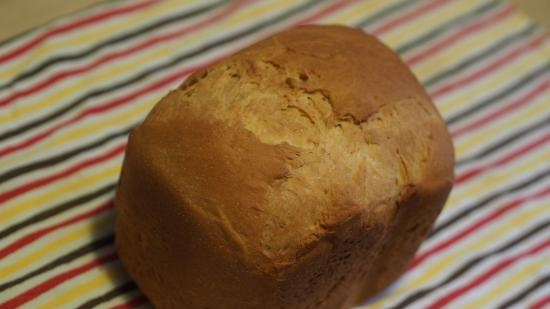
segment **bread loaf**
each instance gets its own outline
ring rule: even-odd
[[[344,309],[360,303],[384,289],[402,274],[439,213],[452,187],[454,158],[451,140],[444,122],[423,88],[400,58],[375,38],[359,30],[338,26],[303,26],[274,35],[192,76],[158,103],[143,123],[131,133],[116,197],[116,245],[123,265],[157,309]]]

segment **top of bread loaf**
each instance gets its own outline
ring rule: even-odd
[[[416,192],[450,189],[453,179],[453,150],[447,130],[440,116],[420,84],[399,57],[373,37],[360,31],[338,26],[304,26],[274,36],[250,47],[207,69],[193,75],[179,88],[168,94],[154,109],[143,124],[132,133],[130,144],[142,158],[143,166],[163,184],[173,198],[181,203],[180,215],[195,218],[192,222],[204,233],[200,241],[229,256],[235,256],[264,273],[273,274],[330,249],[330,242],[318,242],[326,235],[332,233],[350,220],[359,220],[366,229],[389,224],[403,200]]]

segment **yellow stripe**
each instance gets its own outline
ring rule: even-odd
[[[534,274],[543,273],[548,265],[548,257],[543,257],[535,261],[530,261],[528,264],[517,270],[512,274],[508,269],[506,272],[507,278],[504,280],[500,279],[491,281],[491,283],[495,285],[492,289],[488,290],[484,289],[484,293],[474,294],[481,297],[473,301],[464,305],[464,308],[488,308],[490,303],[494,302],[497,299],[502,299],[502,296],[508,294],[512,291],[516,291],[522,282],[528,282],[532,279]],[[472,299],[469,296],[467,299]]]
[[[95,187],[101,184],[105,184],[107,180],[113,181],[116,180],[120,172],[121,165],[117,162],[117,164],[110,164],[113,166],[106,166],[104,165],[96,171],[88,171],[77,178],[73,178],[68,181],[59,182],[49,190],[41,194],[30,195],[27,199],[14,206],[4,211],[2,215],[2,222],[15,222],[16,217],[24,215],[27,212],[31,213],[31,210],[37,211],[37,205],[47,206],[50,202],[62,196],[66,196],[68,191],[72,194],[78,194],[80,189]]]
[[[426,276],[422,276],[413,282],[410,282],[411,286],[423,286],[433,281],[441,274],[447,273],[450,265],[455,265],[461,261],[465,256],[471,256],[473,252],[482,252],[489,246],[505,238],[510,235],[510,231],[516,230],[522,226],[526,226],[540,216],[545,207],[543,203],[539,202],[538,207],[532,207],[529,209],[516,212],[508,218],[505,216],[499,219],[498,224],[491,223],[488,230],[477,232],[475,237],[454,245],[459,246],[460,250],[453,251],[447,250],[443,258],[438,261],[432,259],[430,263],[425,264],[422,272]],[[436,254],[440,257],[445,251]]]
[[[455,139],[455,151],[458,158],[461,158],[471,154],[475,149],[480,147],[480,145],[485,145],[489,142],[495,140],[495,137],[502,136],[502,133],[509,131],[520,124],[529,123],[535,119],[539,119],[548,112],[548,108],[550,99],[538,97],[538,100],[526,107],[521,108],[504,116],[497,121],[493,121],[490,125],[483,126],[482,129],[477,129],[460,138]]]
[[[237,14],[235,14],[223,21],[224,27],[220,28],[218,27],[222,25],[222,23],[216,23],[217,30],[222,29],[227,32],[227,28],[225,26],[233,27],[237,27],[244,21],[252,21],[259,18],[261,16],[283,11],[291,7],[295,7],[299,6],[299,1],[285,0],[280,1],[261,1],[257,2],[253,7],[247,6],[244,11],[241,11]],[[302,0],[300,2],[306,2]]]
[[[174,55],[174,50],[181,50],[183,46],[194,46],[198,43],[204,41],[204,37],[209,37],[210,28],[205,28],[200,31],[194,33],[155,47],[137,55],[116,61],[109,64],[109,69],[95,69],[78,78],[75,83],[67,86],[46,96],[35,97],[33,101],[23,105],[11,109],[11,113],[0,114],[0,123],[22,119],[27,119],[34,115],[43,113],[43,109],[50,108],[61,102],[67,101],[68,97],[77,93],[81,93],[83,89],[87,89],[89,85],[100,84],[101,81],[107,81],[126,76],[131,72],[135,72],[136,68],[142,68],[144,63],[151,63],[164,58],[170,55]],[[272,4],[268,6],[254,7],[252,12],[246,11],[239,11],[237,15],[231,19],[231,24],[226,20],[218,23],[219,27],[227,30],[237,26],[242,21],[247,19],[248,15],[255,12],[255,14],[264,14],[280,6],[275,2],[266,2]]]
[[[398,1],[394,0],[388,1],[375,0],[373,1],[357,1],[354,5],[347,8],[333,15],[328,16],[327,18],[323,19],[323,24],[342,24],[349,25],[358,22],[366,17],[364,12],[369,12],[369,16],[373,15],[393,5]]]
[[[132,290],[134,291],[129,291],[110,300],[102,304],[101,308],[112,308],[121,304],[122,304],[126,303],[142,294],[139,290]],[[147,304],[146,305],[147,309],[148,309],[152,308]],[[142,306],[134,307],[135,308],[140,308],[144,307],[143,304]]]
[[[45,258],[50,256],[59,254],[67,251],[90,240],[92,236],[99,230],[112,230],[114,223],[114,216],[104,214],[94,217],[94,219],[78,223],[77,226],[69,230],[71,232],[62,233],[57,237],[47,237],[40,242],[51,241],[43,247],[33,251],[28,255],[21,257],[9,265],[3,266],[0,270],[0,280],[4,281],[15,277],[15,275],[26,272],[30,269],[35,269],[34,265],[40,265],[45,262]]]
[[[113,31],[131,29],[135,28],[136,24],[141,24],[152,16],[159,16],[167,13],[173,10],[173,4],[169,2],[161,2],[139,12],[126,15],[124,18],[112,21],[108,26],[100,23],[93,27],[87,27],[86,30],[79,30],[76,32],[52,41],[48,41],[25,54],[17,59],[17,63],[0,70],[0,79],[11,80],[12,77],[47,57],[48,55],[57,53],[61,50],[68,46],[72,49],[91,45],[98,42],[98,38],[105,38],[113,36]]]
[[[414,290],[422,286],[426,286],[433,282],[443,274],[448,274],[450,265],[459,265],[463,263],[462,259],[467,256],[471,256],[473,252],[483,252],[491,244],[493,244],[502,239],[512,231],[522,226],[526,226],[536,218],[539,218],[541,213],[545,206],[541,203],[539,207],[536,207],[517,213],[506,221],[499,221],[498,224],[492,224],[490,230],[485,233],[477,233],[476,239],[469,239],[469,243],[461,243],[460,250],[447,253],[443,259],[431,261],[422,265],[422,272],[419,277],[410,279],[404,282],[388,297],[375,304],[371,309],[381,308],[391,300],[402,296],[406,293]],[[441,252],[437,254],[441,257]]]
[[[475,98],[482,98],[486,96],[488,92],[488,89],[493,89],[489,92],[496,92],[511,81],[510,76],[521,76],[531,71],[535,68],[540,67],[541,61],[531,52],[530,54],[523,56],[522,59],[504,67],[482,79],[471,83],[464,88],[460,89],[457,94],[453,94],[449,97],[443,97],[438,100],[438,107],[443,115],[452,115],[457,113],[465,107],[464,102],[468,102],[479,101]]]
[[[91,123],[88,125],[77,128],[60,137],[60,138],[51,140],[44,149],[52,149],[75,142],[88,134],[89,136],[91,132],[99,132],[103,129],[107,132],[113,131],[106,129],[121,127],[121,124],[129,125],[143,118],[153,107],[156,104],[157,100],[153,101],[147,101],[142,104],[138,105],[127,111],[116,115],[118,117],[106,119],[109,121],[99,121]]]
[[[76,142],[84,138],[90,138],[94,136],[101,136],[107,132],[112,132],[122,127],[127,126],[143,118],[151,109],[158,100],[148,101],[131,103],[121,108],[116,109],[111,112],[106,113],[94,121],[84,122],[71,130],[65,129],[53,135],[45,143],[31,147],[24,151],[19,152],[7,158],[3,159],[5,166],[11,166],[22,160],[31,160],[35,158],[43,157],[47,150],[51,149],[55,150],[64,145],[71,145],[71,143]]]
[[[421,33],[431,30],[452,19],[457,16],[476,9],[470,4],[468,4],[464,1],[456,1],[449,4],[447,4],[428,14],[424,14],[419,18],[414,19],[413,21],[386,34],[382,35],[382,39],[389,45],[393,47],[399,46],[401,44],[414,38]],[[404,28],[406,28],[406,39],[404,39]]]
[[[69,305],[74,306],[78,306],[77,301],[82,301],[95,296],[101,291],[108,292],[104,290],[109,287],[121,282],[127,278],[127,274],[118,263],[110,263],[94,271],[90,278],[86,278],[86,281],[79,284],[74,284],[69,288],[57,293],[53,299],[36,307],[41,309],[62,308]]]
[[[110,117],[101,118],[97,121],[91,122],[85,125],[70,131],[64,131],[63,134],[56,136],[43,146],[34,148],[32,152],[23,154],[27,157],[38,157],[49,149],[56,149],[63,145],[69,145],[85,137],[90,137],[91,133],[99,134],[105,131],[111,131],[119,127],[133,123],[144,116],[152,107],[156,101],[146,101],[134,106],[130,106],[128,111],[124,110],[114,113],[107,114]],[[7,209],[3,209],[2,221],[9,222],[26,211],[34,209],[36,205],[41,205],[48,204],[66,192],[70,192],[77,194],[79,188],[86,188],[90,186],[92,181],[98,183],[110,180],[114,181],[118,176],[121,164],[117,163],[113,167],[107,169],[93,178],[89,178],[89,174],[78,178],[78,181],[60,183],[43,193],[40,198],[31,196],[30,200],[21,201]],[[22,159],[22,154],[11,158],[10,165]],[[106,168],[107,163],[103,163],[101,168]],[[112,164],[114,159],[110,159],[108,164]],[[121,160],[120,156],[115,160]]]
[[[474,9],[471,5],[466,5],[462,2],[454,2],[441,8],[437,12],[425,15],[405,25],[408,38],[412,38],[450,19],[455,16]],[[355,8],[348,10],[324,20],[325,24],[337,23],[346,24],[353,24],[355,20],[359,21],[365,17],[364,12],[375,12],[382,11],[399,1],[366,1],[361,3],[360,7]],[[402,27],[381,37],[384,42],[394,48],[399,44],[404,42],[403,38]],[[399,12],[396,14],[402,14],[403,12]]]
[[[115,119],[107,118],[93,123],[93,125],[84,126],[61,135],[55,137],[39,147],[35,147],[24,153],[23,155],[28,158],[32,158],[48,149],[55,149],[60,146],[69,144],[72,142],[76,141],[92,132],[100,132],[114,124],[114,127],[118,127],[122,124],[131,123],[143,117],[156,102],[152,101],[144,105],[140,105],[139,108],[134,107],[128,112],[122,110],[122,114],[117,114]],[[5,162],[8,164],[13,164],[21,160],[21,154],[19,152],[16,156],[13,156]],[[106,115],[113,117],[112,113]]]
[[[412,66],[413,71],[420,80],[424,80],[443,68],[448,67],[449,63],[464,57],[464,51],[469,51],[479,49],[479,47],[487,45],[488,38],[493,41],[506,36],[510,33],[510,29],[518,29],[530,22],[516,15],[512,15],[497,24],[492,25],[483,32],[479,32],[466,38],[461,39],[459,43],[451,46],[442,51],[439,52]]]
[[[4,160],[4,163],[8,166],[20,161],[22,157],[32,157],[39,153],[43,153],[45,149],[61,145],[67,144],[71,141],[77,140],[76,136],[82,137],[87,135],[91,132],[100,132],[106,128],[106,124],[102,121],[97,121],[93,127],[86,127],[86,129],[77,129],[69,134],[73,139],[66,138],[61,140],[58,138],[53,139],[46,144],[44,144],[39,147],[34,147],[25,152],[24,154],[18,153]],[[105,71],[98,76],[82,79],[82,84],[92,84],[104,79],[108,80],[111,75],[116,73],[122,69],[131,70],[142,61],[151,61],[158,57],[162,57],[162,53],[156,53],[147,58],[149,60],[140,60],[127,64],[121,68]],[[116,118],[116,127],[120,127],[121,123],[131,123],[145,116],[152,106],[154,102],[150,102],[145,106],[141,106],[138,108],[134,108],[129,112],[125,112],[127,117],[120,116]],[[55,93],[50,97],[41,99],[40,104],[46,107],[57,102],[61,101],[72,92],[77,92],[82,89],[82,85],[77,84],[63,89],[59,92]],[[31,105],[26,105],[14,111],[21,117],[26,117],[23,113],[28,112],[36,113],[41,106]],[[256,13],[262,12],[274,8],[274,3],[270,6],[264,7],[254,7]],[[104,115],[112,117],[111,112]],[[0,121],[2,121],[1,116],[10,116],[8,115],[0,115]]]
[[[59,135],[55,135],[43,145],[31,148],[27,151],[11,157],[5,161],[7,167],[19,161],[24,160],[32,161],[35,158],[39,158],[48,152],[48,150],[55,150],[64,145],[70,145],[84,138],[91,139],[93,136],[97,138],[102,136],[107,132],[111,132],[121,127],[127,126],[143,118],[151,109],[154,105],[156,101],[148,101],[143,104],[131,106],[127,106],[124,110],[118,110],[115,112],[106,114],[107,118],[100,118],[96,121],[87,122],[80,126],[75,128],[71,131],[67,130],[62,131]]]
[[[38,101],[12,109],[14,113],[0,115],[0,122],[26,118],[40,113],[54,104],[64,101],[68,96],[80,92],[88,85],[110,80],[139,68],[143,64],[171,54],[183,44],[189,46],[203,40],[204,36],[230,26],[238,26],[245,20],[256,19],[280,6],[282,2],[273,1],[261,6],[257,6],[233,16],[209,29],[150,51],[131,59],[116,62],[107,70],[92,71],[77,82]],[[517,226],[524,226],[541,214],[541,209],[547,209],[549,205],[544,208],[538,206],[508,219],[505,223],[492,226],[490,232],[477,238],[458,252],[453,252],[435,264],[426,263],[430,268],[423,271],[421,276],[402,285],[391,297],[433,281],[438,275],[447,271],[450,264],[454,264],[466,255],[483,249]],[[43,144],[24,153],[23,157],[37,157],[43,152],[108,130],[140,119],[156,102],[147,100],[129,108],[125,107],[108,114],[96,122],[85,124],[69,132],[62,132]],[[25,270],[31,265],[38,264],[45,256],[66,250],[68,246],[75,246],[87,239],[94,229],[110,228],[113,224],[111,215],[92,224],[88,222],[74,231],[55,239],[44,247],[0,270],[0,277],[9,278],[11,274]],[[514,16],[483,34],[477,34],[432,59],[419,64],[415,71],[421,77],[443,68],[452,60],[462,58],[462,51],[485,45],[488,37],[493,38],[506,35],[511,30],[527,23],[525,18]],[[62,183],[40,195],[34,195],[9,210],[5,222],[33,209],[37,205],[43,205],[68,192],[75,192],[92,184],[116,179],[120,169],[119,163],[97,173],[87,174],[72,182]],[[542,152],[514,167],[505,169],[460,188],[457,194],[453,194],[447,208],[456,206],[458,201],[468,197],[479,196],[489,188],[500,186],[516,175],[535,170],[546,163],[547,152]],[[448,114],[459,109],[466,102],[471,102],[472,98],[481,97],[487,89],[494,89],[508,80],[508,76],[521,74],[547,58],[548,53],[540,52],[504,70],[496,76],[475,85],[469,91],[447,100],[440,105],[443,113]],[[89,295],[111,284],[113,280],[109,272],[115,273],[115,277],[124,276],[119,266],[107,266],[89,277],[81,284],[72,287],[43,304],[42,308],[58,308],[74,302],[84,295]],[[533,104],[522,110],[494,127],[482,130],[457,142],[457,153],[460,157],[470,152],[481,143],[491,140],[512,124],[523,123],[544,112],[542,104]],[[462,2],[455,2],[436,14],[431,14],[407,25],[407,35],[413,36],[470,8]],[[40,59],[52,51],[57,50],[62,46],[78,46],[108,35],[111,27],[100,27],[95,36],[84,34],[63,42],[55,42],[33,52],[33,59]],[[481,307],[542,267],[542,263],[529,265],[519,276],[512,276],[473,304]],[[328,23],[333,22],[349,23],[350,19],[361,18],[365,11],[389,5],[383,1],[361,2],[354,10],[349,9],[323,20]],[[394,31],[384,37],[393,47],[403,40],[401,31]],[[9,70],[25,69],[29,63],[21,62]],[[126,27],[133,26],[139,19],[133,15],[132,22],[125,20]],[[22,157],[18,154],[8,162],[20,161]],[[15,75],[1,71],[0,76],[11,76]],[[290,6],[294,2],[285,0],[284,5]],[[384,300],[373,307],[384,306]],[[174,4],[163,4],[167,9]]]
[[[487,192],[493,188],[501,188],[511,181],[510,180],[517,176],[540,170],[540,167],[547,164],[549,152],[545,152],[532,157],[528,160],[526,160],[517,165],[489,173],[485,177],[478,180],[470,182],[467,186],[463,186],[454,189],[445,206],[446,210],[458,207],[460,201],[462,201],[476,197],[484,196]]]

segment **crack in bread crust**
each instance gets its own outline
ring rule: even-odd
[[[286,309],[345,309],[377,293],[401,274],[442,207],[453,181],[453,149],[445,124],[423,89],[400,59],[376,39],[357,30],[334,26],[308,26],[287,31],[260,42],[207,69],[194,74],[162,100],[131,136],[116,201],[120,214],[117,220],[117,243],[123,263],[155,305],[160,308],[186,307],[192,309],[212,308],[237,309],[275,308]]]

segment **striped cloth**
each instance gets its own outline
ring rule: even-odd
[[[550,47],[545,32],[508,3],[494,0],[301,1],[166,1],[139,0],[102,3],[9,40],[0,44],[0,308],[147,308],[151,306],[120,266],[113,244],[113,197],[128,133],[169,89],[175,88],[191,72],[275,32],[300,24],[345,24],[372,32],[399,53],[421,80],[445,118],[453,135],[457,155],[455,188],[441,216],[407,272],[396,284],[361,308],[541,308],[550,306],[550,131],[550,100],[549,85]]]

